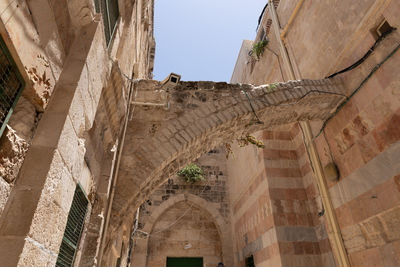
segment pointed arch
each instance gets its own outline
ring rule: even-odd
[[[142,230],[144,232],[151,234],[156,223],[160,218],[164,212],[178,203],[185,201],[202,210],[209,214],[218,230],[220,237],[222,248],[222,254],[223,260],[226,266],[233,266],[233,244],[231,232],[231,226],[228,220],[225,219],[216,208],[203,198],[188,193],[173,196],[163,202],[156,208],[152,212],[151,216],[146,221]],[[139,267],[145,267],[146,265],[148,253],[148,246],[149,238],[144,239],[138,239],[132,256],[133,262],[132,266]]]

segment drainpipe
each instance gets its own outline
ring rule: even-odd
[[[169,109],[170,105],[171,104],[167,101],[166,103],[156,103],[146,102],[142,102],[132,101],[131,104],[141,106],[147,106],[164,107],[165,109]]]
[[[290,17],[288,22],[283,30],[280,35],[280,38],[283,42],[285,37],[285,36],[289,28],[293,22],[300,8],[304,1],[305,0],[299,0],[295,8]]]
[[[127,107],[124,122],[123,130],[121,136],[121,142],[118,143],[117,153],[116,151],[117,156],[112,167],[111,180],[111,191],[107,206],[106,215],[104,222],[104,225],[101,237],[100,248],[98,260],[98,266],[101,266],[102,262],[102,259],[105,247],[105,243],[108,230],[109,222],[112,208],[113,200],[115,193],[115,188],[117,183],[120,163],[122,157],[122,153],[124,145],[126,134],[128,124],[130,115],[131,105],[134,87],[133,82],[130,82],[130,87],[128,97]]]
[[[282,39],[280,37],[280,26],[274,4],[272,0],[268,0],[270,1],[268,6],[270,11],[273,23],[272,23],[277,41],[278,41],[281,54],[282,57],[284,62],[284,66],[289,77],[289,80],[296,80],[295,76],[289,56],[285,46],[283,43]]]
[[[332,230],[333,238],[332,242],[334,255],[340,267],[350,267],[350,263],[348,257],[343,241],[340,229],[332,202],[330,198],[329,191],[324,174],[322,166],[314,141],[310,125],[308,121],[301,121],[299,126],[303,129],[304,135],[304,142],[307,150],[310,156],[310,160],[314,170],[318,187],[320,191],[321,199],[325,209],[328,227]],[[289,75],[290,79],[296,79],[286,48],[283,43],[284,36],[287,30],[281,35],[280,30],[279,22],[274,5],[272,0],[269,0],[270,11],[274,27],[274,31],[278,41],[286,70]],[[292,22],[303,0],[300,0],[291,17]]]
[[[99,260],[98,260],[101,253],[100,252],[102,248],[101,246],[102,244],[103,233],[105,225],[105,220],[104,218],[101,222],[100,229],[99,231],[101,235],[100,234],[100,239],[101,239],[96,248],[96,252],[95,254],[97,259],[95,262],[99,263]],[[111,150],[112,153],[113,151],[113,156],[110,173],[109,178],[110,176],[110,181],[112,178],[112,176],[114,172],[115,164],[117,156],[118,139],[117,139],[115,144]],[[110,183],[107,190],[107,194],[109,194],[111,189],[111,183]]]
[[[127,267],[130,267],[131,260],[131,256],[134,244],[134,238],[135,234],[138,229],[139,223],[139,219],[140,207],[138,208],[137,209],[134,224],[131,235],[130,236],[129,242],[129,246],[127,258]]]

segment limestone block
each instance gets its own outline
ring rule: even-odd
[[[360,228],[366,240],[366,246],[369,247],[383,246],[386,242],[385,238],[383,235],[384,232],[382,223],[381,222],[378,217],[374,217],[360,224]]]
[[[66,212],[52,200],[45,197],[42,197],[39,202],[36,212],[32,221],[32,224],[28,236],[34,240],[37,246],[43,247],[43,249],[50,251],[55,254],[57,254],[64,234],[65,228],[67,222],[68,212]]]
[[[87,115],[85,114],[90,111],[85,110],[87,105],[91,103],[85,103],[83,99],[81,94],[81,90],[76,90],[73,99],[68,113],[74,128],[78,136],[82,136],[84,132],[86,129],[86,123],[85,119]]]
[[[345,246],[349,253],[361,250],[366,249],[366,241],[364,236],[361,231],[360,227],[356,224],[342,229],[342,234]]]
[[[93,3],[87,0],[71,0],[73,1],[68,1],[68,7],[70,14],[70,16],[74,18],[72,21],[73,26],[77,29],[78,29],[92,22],[94,14],[94,8]]]
[[[11,187],[4,179],[0,178],[0,217],[2,213],[5,205],[6,205],[7,201],[11,191]]]
[[[67,218],[72,201],[75,189],[75,184],[70,173],[64,163],[58,151],[56,151],[41,194],[35,213],[33,217],[28,236],[34,240],[36,245],[55,254],[57,254],[65,228]]]
[[[53,160],[44,185],[42,193],[42,198],[55,203],[60,207],[61,207],[64,212],[68,213],[71,205],[76,186],[76,185],[70,172],[63,161],[58,151],[56,151],[54,155]]]
[[[24,248],[21,254],[19,259],[18,266],[25,267],[29,267],[33,266],[42,267],[54,266],[57,258],[57,254],[53,253],[45,248],[34,240],[30,238],[27,238]]]
[[[396,207],[380,215],[379,216],[383,226],[385,235],[389,241],[392,241],[400,239],[400,226],[399,228],[400,222],[400,207]]]
[[[91,175],[87,176],[83,177],[83,173],[86,164],[84,158],[86,151],[85,144],[85,140],[79,137],[78,142],[78,148],[77,148],[75,161],[73,164],[72,171],[72,175],[75,181],[82,181],[82,185],[87,185],[89,180],[91,184]],[[88,187],[84,188],[90,191]],[[84,178],[83,180],[82,177]]]
[[[18,102],[8,123],[9,126],[15,130],[17,135],[29,142],[31,140],[34,128],[35,127],[36,113],[35,107],[23,96],[21,96],[18,101]]]
[[[67,117],[61,134],[59,140],[58,146],[58,150],[65,163],[70,171],[74,170],[75,163],[79,161],[81,156],[79,152],[80,142],[72,125],[71,121],[69,117]]]
[[[80,266],[92,266],[94,265],[94,261],[93,257],[84,257],[87,255],[96,255],[96,252],[99,240],[98,239],[99,236],[98,235],[94,235],[88,234],[85,239],[85,246],[82,257],[80,262]]]
[[[87,165],[83,160],[83,156],[82,158],[83,164],[82,163],[81,170],[81,174],[78,178],[78,180],[84,190],[86,194],[87,195],[89,195],[91,193],[93,184],[92,174],[91,174],[90,170]]]
[[[106,80],[109,75],[107,75],[110,71],[112,62],[109,60],[109,56],[107,52],[107,48],[105,47],[104,34],[101,27],[97,27],[95,35],[88,54],[88,60],[86,64],[86,67],[88,75],[88,81],[90,81],[90,85],[88,87],[87,80],[83,88],[89,90],[94,100],[95,105],[95,109],[96,109],[100,99],[101,93],[105,85],[107,85],[107,80]]]
[[[8,182],[12,182],[17,176],[20,168],[25,158],[26,152],[29,146],[27,142],[23,139],[18,136],[14,130],[7,126],[7,131],[2,135],[4,135],[0,140],[0,175],[4,180]]]
[[[276,227],[277,235],[279,240],[292,242],[297,241],[305,241],[314,242],[318,241],[313,227],[296,227],[284,226],[282,227]]]

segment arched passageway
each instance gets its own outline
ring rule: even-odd
[[[136,106],[135,112],[128,127],[112,210],[111,229],[116,229],[126,220],[127,225],[131,224],[135,210],[153,190],[182,167],[206,152],[219,145],[249,133],[275,126],[302,120],[327,119],[331,114],[346,98],[345,91],[341,84],[340,80],[334,79],[316,81],[310,80],[293,81],[255,87],[251,85],[208,82],[180,82],[174,89],[165,89],[159,81],[142,80],[135,83],[137,98],[146,102],[168,102],[168,110],[158,107]]]
[[[133,266],[141,267],[148,266],[165,266],[166,257],[202,257],[205,264],[213,264],[216,266],[218,262],[223,261],[230,266],[233,264],[231,227],[228,222],[221,216],[220,212],[204,199],[192,194],[180,194],[172,197],[165,201],[152,212],[151,216],[144,225],[142,231],[148,234],[147,238],[142,238],[136,239],[136,244],[133,259]]]

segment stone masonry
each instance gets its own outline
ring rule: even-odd
[[[400,111],[400,52],[400,2],[395,0],[333,1],[306,1],[273,0],[279,23],[267,8],[262,16],[255,41],[244,41],[230,82],[182,81],[173,86],[152,79],[155,52],[153,0],[39,0],[25,1],[0,0],[0,34],[26,85],[0,138],[0,265],[5,267],[24,266],[56,266],[76,186],[80,185],[89,202],[73,260],[73,266],[126,266],[130,257],[132,266],[164,266],[167,257],[203,257],[206,266],[211,267],[222,261],[229,267],[244,267],[251,258],[257,267],[316,266],[338,266],[335,233],[344,241],[344,255],[353,267],[400,267]],[[313,138],[324,172],[334,174],[327,176],[328,195],[322,196],[303,131],[298,121],[310,121]],[[187,164],[196,161],[207,171],[208,181],[188,185],[176,177],[177,171]],[[241,147],[234,141],[251,134],[264,143],[265,148]],[[263,40],[269,41],[259,60],[251,55],[252,45]],[[333,206],[333,215],[328,217],[323,202],[329,198]],[[326,78],[359,60],[358,64],[333,78]],[[131,238],[136,215],[140,215],[138,232]],[[336,221],[340,231],[330,229],[330,219]],[[110,18],[110,3],[115,7],[115,18]],[[234,155],[226,158],[227,143]],[[282,57],[286,50],[289,59]]]
[[[133,266],[164,266],[167,256],[181,257],[186,256],[204,256],[205,266],[215,266],[221,261],[229,263],[232,257],[231,240],[231,234],[225,234],[230,228],[230,217],[229,202],[227,194],[227,179],[225,161],[225,152],[223,148],[216,148],[203,155],[196,162],[204,171],[206,180],[192,184],[188,183],[178,176],[173,176],[156,190],[140,207],[139,231],[145,231],[148,235],[143,238],[137,237],[135,241],[133,261]],[[187,249],[183,249],[186,244],[192,245]]]
[[[130,219],[135,210],[155,188],[186,164],[194,160],[204,153],[223,143],[260,129],[299,120],[310,119],[325,119],[346,98],[344,89],[339,80],[325,80],[317,81],[305,80],[256,87],[249,85],[203,82],[182,82],[175,88],[167,92],[170,107],[167,111],[161,108],[136,107],[137,111],[132,120],[127,132],[127,147],[124,151],[113,207],[112,226],[119,226],[125,216]],[[155,81],[140,81],[135,85],[138,90],[138,97],[143,91],[152,90],[161,95],[162,85]],[[258,117],[262,123],[256,123]]]

